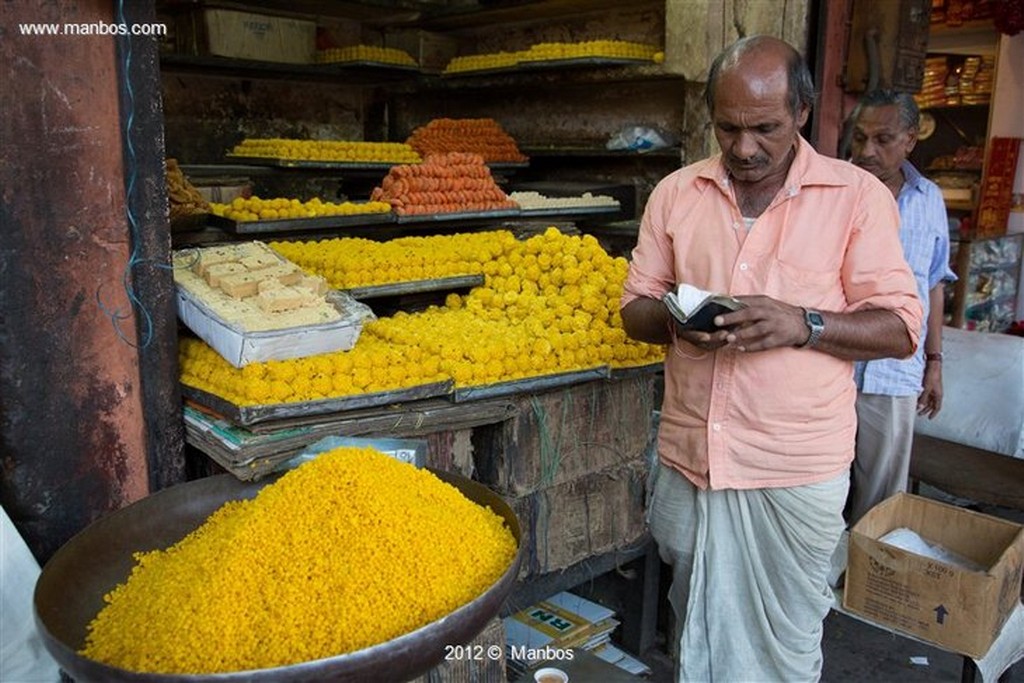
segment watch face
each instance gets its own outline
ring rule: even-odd
[[[809,311],[807,317],[811,324],[817,326],[823,326],[824,322],[823,316],[819,313],[815,311]]]

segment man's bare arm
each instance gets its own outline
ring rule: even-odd
[[[872,309],[848,313],[820,311],[824,319],[824,331],[814,350],[848,360],[869,360],[888,357],[905,358],[913,352],[913,342],[901,318],[889,310]],[[727,336],[728,344],[743,351],[756,351],[782,347],[802,346],[810,337],[802,308],[762,296],[738,297],[748,304],[746,308],[716,318],[716,323],[726,326],[737,325]]]

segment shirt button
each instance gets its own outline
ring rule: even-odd
[[[738,229],[740,227],[740,223],[738,221],[734,221],[732,225],[732,226],[734,229]]]
[[[721,427],[720,423],[714,423],[712,426],[713,430],[717,432],[721,431]]]
[[[739,267],[740,271],[744,271],[748,270],[749,265],[745,263],[741,263]]]

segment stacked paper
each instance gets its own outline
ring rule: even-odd
[[[509,668],[520,676],[527,668],[541,661],[564,658],[567,651],[574,648],[590,651],[625,670],[633,672],[647,670],[646,666],[610,644],[610,635],[619,624],[614,611],[569,592],[562,592],[504,619],[506,631]]]

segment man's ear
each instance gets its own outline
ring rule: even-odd
[[[915,147],[918,140],[918,131],[917,127],[912,127],[907,130],[907,134],[908,138],[906,144],[905,156],[908,157]]]
[[[810,108],[807,104],[802,104],[799,112],[797,116],[797,125],[796,127],[798,130],[804,127],[809,117],[810,112]]]

